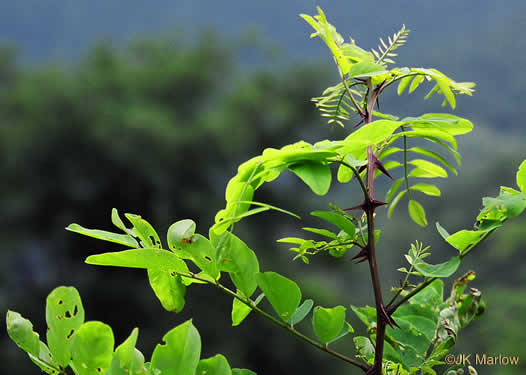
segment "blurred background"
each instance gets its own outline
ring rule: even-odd
[[[476,129],[458,142],[464,158],[458,176],[439,183],[444,199],[423,199],[430,223],[438,221],[451,232],[472,226],[483,196],[497,196],[499,185],[515,186],[515,173],[520,161],[526,158],[524,89],[526,82],[526,2],[518,0],[499,2],[481,0],[357,1],[268,0],[264,2],[196,0],[114,1],[0,0],[0,311],[12,309],[31,319],[41,336],[45,336],[44,305],[47,294],[58,285],[73,285],[80,290],[88,320],[101,320],[113,326],[118,344],[137,326],[140,330],[138,346],[148,359],[165,332],[192,316],[202,336],[204,357],[223,352],[233,367],[248,367],[259,374],[326,373],[355,374],[360,372],[306,346],[257,316],[251,316],[239,327],[230,327],[231,300],[210,288],[195,286],[188,290],[186,310],[179,314],[165,312],[149,287],[145,271],[103,268],[82,264],[86,256],[119,248],[63,230],[73,221],[90,228],[111,229],[110,208],[142,215],[155,226],[162,237],[170,224],[185,217],[196,220],[199,232],[206,234],[216,212],[224,206],[224,188],[239,164],[268,147],[279,147],[302,139],[311,142],[344,137],[351,130],[328,126],[309,100],[337,81],[329,52],[319,39],[309,40],[310,30],[297,14],[314,14],[320,5],[344,37],[352,36],[362,48],[376,48],[379,38],[394,34],[404,23],[412,32],[407,46],[400,50],[399,65],[435,67],[458,81],[476,81],[476,95],[459,99],[455,114],[472,119]],[[350,253],[343,260],[317,256],[309,265],[291,261],[293,256],[277,239],[300,234],[298,228],[320,224],[307,213],[333,203],[350,207],[361,200],[355,189],[335,184],[329,195],[319,200],[295,178],[283,175],[276,183],[262,188],[256,199],[301,213],[304,223],[270,212],[247,220],[235,230],[259,256],[262,270],[277,270],[300,283],[304,296],[323,306],[373,304],[367,266],[349,263]],[[462,332],[454,353],[520,356],[519,367],[478,367],[479,374],[508,375],[525,373],[526,261],[525,217],[510,222],[465,261],[457,276],[472,268],[478,275],[471,285],[481,290],[488,306],[485,316]],[[379,245],[382,283],[386,297],[402,276],[394,270],[405,265],[402,255],[416,239],[432,246],[433,260],[443,261],[455,252],[443,244],[433,225],[423,229],[412,224],[402,203],[390,221],[379,211],[379,223],[384,229]],[[382,111],[402,116],[443,111],[439,99],[424,101],[425,88],[410,96],[383,95]],[[0,335],[0,360],[5,373],[34,374],[40,372],[10,340],[3,329]],[[353,355],[352,338],[346,339],[337,348]],[[357,332],[364,329],[348,314]]]

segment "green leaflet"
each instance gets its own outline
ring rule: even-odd
[[[143,247],[148,247],[163,248],[159,237],[154,228],[145,220],[140,217],[142,216],[127,213],[125,216],[133,225],[132,230],[141,241]]]
[[[196,223],[190,219],[185,219],[176,222],[170,226],[167,232],[167,241],[169,249],[175,252],[177,250],[181,249],[183,243],[191,241],[193,235],[194,235],[196,227]]]
[[[393,134],[396,129],[403,125],[404,122],[381,119],[383,120],[377,120],[363,126],[359,129],[351,134],[342,141],[342,149],[338,151],[343,155],[346,155],[351,152],[355,158],[360,159],[363,153],[365,153],[367,146],[377,144],[386,140]]]
[[[289,319],[297,309],[301,301],[301,290],[295,282],[274,272],[266,272],[256,274],[258,284],[261,289],[274,309],[283,321],[287,322]]]
[[[526,194],[526,160],[524,160],[519,167],[516,177],[517,185],[522,192]]]
[[[74,223],[65,228],[65,229],[69,231],[77,233],[91,237],[102,240],[116,243],[127,246],[133,248],[139,247],[139,245],[135,239],[131,236],[127,234],[120,234],[106,231],[102,230],[88,229]]]
[[[218,268],[216,255],[216,250],[210,241],[199,233],[192,236],[190,241],[181,243],[182,253],[190,257],[193,263],[213,279],[216,280],[220,277],[220,271]]]
[[[328,165],[320,162],[310,161],[305,161],[305,162],[294,164],[288,167],[289,169],[304,181],[311,189],[316,194],[321,196],[326,195],[330,187],[332,178],[331,171]]]
[[[440,190],[434,185],[421,183],[420,183],[410,186],[410,190],[414,190],[422,192],[427,195],[434,196],[440,196],[441,194]]]
[[[431,178],[435,177],[439,177],[446,178],[448,175],[446,171],[441,167],[437,165],[426,160],[420,159],[415,159],[408,162],[408,163],[417,167],[418,168],[413,169],[409,175],[409,177]]]
[[[150,285],[165,310],[173,312],[180,312],[184,309],[185,301],[186,287],[181,276],[176,274],[175,270],[168,270],[156,268],[151,268],[147,270]]]
[[[143,249],[135,249],[118,252],[113,252],[94,255],[88,257],[85,262],[89,264],[105,266],[111,266],[135,268],[154,269],[166,270],[168,271],[175,270],[179,272],[188,273],[188,269],[185,263],[181,259],[171,252],[155,248],[147,248]]]
[[[236,368],[232,369],[232,375],[256,375],[256,373],[250,370],[246,369],[241,369]]]
[[[442,305],[443,301],[443,282],[440,280],[435,280],[425,288],[409,300],[409,303],[414,304],[421,305],[438,306]]]
[[[455,248],[461,253],[471,245],[479,241],[484,232],[478,231],[464,230],[455,233],[447,237],[446,241]]]
[[[210,233],[211,243],[215,249],[217,256],[217,265],[219,270],[228,272],[235,286],[240,290],[248,297],[251,297],[257,287],[256,275],[259,271],[259,263],[255,254],[245,243],[232,233],[226,232],[219,236],[211,230]]]
[[[415,269],[420,272],[423,276],[428,277],[436,277],[441,278],[448,277],[455,273],[458,268],[460,264],[460,259],[457,255],[446,262],[434,265],[422,261],[414,264]]]
[[[317,337],[325,344],[326,344],[335,339],[340,333],[344,327],[345,321],[346,308],[342,306],[337,306],[333,308],[324,308],[320,306],[316,306],[313,311],[313,317],[312,322],[314,331]]]
[[[232,326],[236,326],[240,324],[249,314],[252,310],[252,308],[248,306],[235,297],[233,300],[232,313],[231,312],[232,321]],[[252,302],[257,306],[264,296],[264,293],[262,293]]]
[[[360,356],[368,362],[371,363],[374,361],[375,351],[375,349],[372,343],[368,337],[358,336],[353,338],[356,350]]]
[[[313,211],[310,215],[315,216],[327,221],[336,226],[343,231],[348,234],[351,239],[355,237],[356,228],[352,222],[341,215],[335,212],[331,211]]]
[[[308,314],[311,310],[313,306],[313,300],[309,299],[307,299],[300,305],[292,315],[288,321],[289,325],[293,326],[297,324],[303,320]]]
[[[421,204],[413,200],[410,200],[408,204],[408,208],[409,214],[413,221],[419,225],[424,227],[427,226],[427,221],[424,208],[421,205]]]
[[[58,375],[60,372],[60,367],[54,360],[51,354],[47,345],[40,340],[40,349],[38,355],[35,355],[28,353],[28,355],[32,362],[36,364],[42,371],[48,374],[54,375]]]
[[[231,375],[232,371],[228,362],[226,358],[222,354],[218,354],[214,356],[207,359],[201,359],[198,364],[197,369],[195,375]]]
[[[49,294],[46,301],[46,322],[48,327],[47,336],[47,343],[55,362],[64,368],[69,364],[71,355],[72,336],[84,322],[84,311],[80,297],[77,290],[72,287],[58,287]]]
[[[191,320],[188,320],[168,332],[163,338],[164,344],[158,344],[155,349],[152,355],[151,364],[152,369],[160,370],[162,375],[195,375],[199,362],[201,350],[201,340],[198,331],[193,325]]]
[[[22,317],[19,313],[8,310],[6,318],[7,331],[9,336],[18,346],[29,354],[36,356],[38,356],[40,351],[40,344],[39,335],[33,331],[33,326],[30,321]]]
[[[114,346],[114,337],[111,327],[103,323],[96,321],[92,321],[82,324],[78,330],[73,334],[71,348],[71,366],[77,375],[98,375],[105,372],[111,365]]]
[[[110,367],[106,375],[137,375],[144,374],[144,357],[140,351],[135,348],[138,336],[138,329],[134,328],[129,337],[120,345],[115,350]]]

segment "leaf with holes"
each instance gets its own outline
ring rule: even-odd
[[[185,301],[186,287],[181,278],[181,276],[177,275],[174,270],[152,269],[148,269],[148,274],[149,282],[155,294],[165,310],[173,312],[180,312],[184,309]]]
[[[29,357],[33,363],[34,363],[44,372],[51,375],[58,375],[62,373],[62,371],[60,367],[54,360],[47,345],[40,340],[39,346],[40,344],[40,349],[38,355],[28,354]]]
[[[83,324],[85,315],[80,296],[77,290],[73,287],[66,287],[62,286],[55,289],[48,295],[46,303],[46,322],[48,327],[47,336],[47,342],[51,353],[56,363],[63,367],[68,366],[70,359],[70,349],[74,332]]]
[[[169,249],[177,253],[177,249],[182,251],[181,245],[191,241],[196,229],[196,224],[193,220],[189,219],[185,219],[176,222],[170,226],[167,232],[167,241]]]
[[[140,351],[135,348],[138,336],[138,329],[135,327],[129,337],[120,345],[115,350],[110,367],[106,375],[137,375],[144,374],[144,357]]]
[[[201,340],[198,331],[193,325],[191,320],[188,320],[168,332],[163,338],[164,344],[158,344],[155,349],[152,355],[151,361],[152,375],[157,370],[164,375],[195,375],[197,367],[199,362],[201,350]]]
[[[95,321],[83,323],[78,330],[73,334],[71,346],[71,366],[74,370],[75,374],[80,375],[95,375],[104,374],[111,365],[114,346],[114,336],[111,327],[101,322]]]
[[[125,216],[133,225],[132,230],[141,241],[142,243],[142,247],[147,247],[162,248],[162,244],[158,235],[154,228],[145,220],[140,217],[142,216],[127,213]]]
[[[216,281],[219,278],[220,272],[217,266],[216,251],[209,240],[205,237],[199,234],[193,235],[191,240],[186,243],[182,242],[181,248],[185,254],[189,255],[194,264]]]
[[[301,290],[295,282],[275,272],[266,272],[256,274],[258,284],[260,288],[264,293],[267,298],[274,309],[283,321],[287,322],[289,319],[297,309],[301,301]]]
[[[95,238],[100,240],[112,242],[116,243],[133,248],[139,247],[139,245],[135,239],[131,236],[127,234],[120,234],[106,231],[102,230],[90,229],[85,228],[77,224],[73,223],[66,227],[66,230],[87,236]]]

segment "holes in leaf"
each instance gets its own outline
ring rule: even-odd
[[[58,303],[59,305],[63,304],[63,300],[59,300]]]
[[[100,373],[101,371],[102,373],[102,369],[101,368],[97,368],[96,371]]]
[[[204,259],[210,262],[212,262],[212,258],[208,256],[204,256]]]
[[[171,272],[170,275],[174,277],[176,276],[176,273],[175,272]]]
[[[69,338],[70,340],[74,332],[74,330],[71,330],[69,334],[68,334],[66,338],[69,340]]]
[[[56,316],[57,320],[62,320],[63,318],[63,316],[59,315]]]
[[[72,317],[69,310],[67,310],[65,314],[66,319],[67,318],[71,318]]]

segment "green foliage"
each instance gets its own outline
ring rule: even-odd
[[[376,210],[388,203],[388,217],[407,194],[409,216],[417,225],[426,226],[428,221],[425,209],[412,195],[418,193],[439,197],[441,193],[437,186],[412,179],[448,178],[448,170],[456,175],[457,171],[448,158],[461,162],[455,137],[472,131],[472,122],[450,114],[434,113],[402,118],[374,111],[379,97],[385,89],[398,82],[398,94],[414,91],[426,81],[435,83],[426,98],[437,92],[454,110],[457,95],[471,95],[474,84],[455,81],[435,69],[399,67],[388,69],[387,64],[394,64],[395,50],[405,44],[408,32],[403,28],[371,53],[361,48],[352,39],[347,44],[319,7],[317,16],[301,15],[316,30],[310,37],[320,37],[332,53],[342,82],[326,90],[322,97],[313,99],[325,117],[341,125],[353,115],[360,118],[362,126],[341,140],[323,140],[312,144],[301,141],[277,149],[269,148],[241,165],[225,187],[225,208],[219,211],[207,237],[196,232],[197,224],[191,219],[178,220],[168,228],[165,245],[152,225],[140,216],[128,213],[124,215],[131,227],[123,222],[116,208],[112,210],[111,221],[123,234],[72,225],[65,228],[76,233],[125,246],[126,250],[92,255],[85,260],[88,264],[146,269],[151,287],[164,308],[179,313],[184,307],[187,290],[195,284],[211,285],[233,299],[231,317],[233,327],[241,324],[252,311],[313,346],[363,370],[369,375],[435,374],[435,368],[456,342],[459,331],[484,313],[485,306],[479,290],[466,287],[476,276],[471,271],[455,281],[448,297],[444,296],[442,279],[454,275],[466,255],[509,219],[519,216],[526,208],[524,161],[515,177],[520,191],[503,186],[496,198],[485,197],[474,230],[461,230],[451,235],[437,223],[440,234],[459,254],[437,265],[423,261],[431,252],[417,240],[405,256],[410,268],[399,268],[406,276],[388,303],[384,303],[378,263],[380,230],[375,227]],[[376,307],[352,307],[352,311],[367,327],[367,336],[353,336],[358,360],[338,352],[328,346],[355,331],[346,320],[346,307],[340,305],[330,308],[316,306],[313,299],[302,300],[302,291],[297,283],[274,271],[261,272],[257,254],[233,232],[235,224],[248,217],[270,210],[301,218],[288,210],[254,200],[258,190],[264,183],[273,181],[288,170],[306,184],[314,194],[324,197],[331,189],[333,166],[338,166],[337,179],[342,184],[357,181],[364,201],[344,210],[332,203],[329,211],[315,211],[311,214],[328,224],[330,229],[307,227],[301,229],[325,239],[319,240],[287,237],[278,241],[298,245],[292,249],[307,264],[311,256],[326,253],[340,259],[353,247],[360,249],[350,260],[368,263]],[[60,287],[48,296],[46,311],[48,348],[34,331],[30,322],[10,310],[7,317],[9,335],[43,371],[61,375],[69,365],[77,375],[105,373],[112,374],[251,374],[250,370],[232,369],[222,354],[201,360],[201,339],[190,319],[167,333],[154,351],[149,364],[135,347],[138,331],[134,330],[128,339],[115,350],[112,328],[100,322],[84,322],[84,312],[77,289]],[[374,180],[383,174],[393,180],[383,202],[375,197]],[[315,340],[297,329],[311,312]],[[265,297],[278,318],[260,306]],[[391,175],[397,167],[404,172],[396,179]],[[221,277],[228,274],[234,288]],[[446,151],[445,157],[434,149]]]
[[[138,336],[138,328],[134,329],[128,338],[114,350],[114,337],[112,327],[99,321],[84,322],[84,313],[80,296],[74,287],[59,287],[50,293],[46,310],[46,318],[48,322],[48,345],[54,342],[51,352],[46,344],[39,340],[38,334],[33,331],[31,322],[16,312],[8,311],[6,319],[8,334],[19,347],[27,352],[32,361],[48,374],[65,374],[69,366],[76,375],[94,375],[98,374],[115,375],[201,374],[208,373],[221,375],[226,374],[256,374],[246,369],[231,369],[227,360],[220,354],[207,359],[201,359],[201,341],[199,333],[190,320],[179,325],[168,332],[163,338],[164,343],[157,346],[152,354],[151,362],[145,362],[143,354],[135,348]],[[62,333],[74,326],[66,340],[62,340]],[[50,319],[51,314],[56,320]]]

